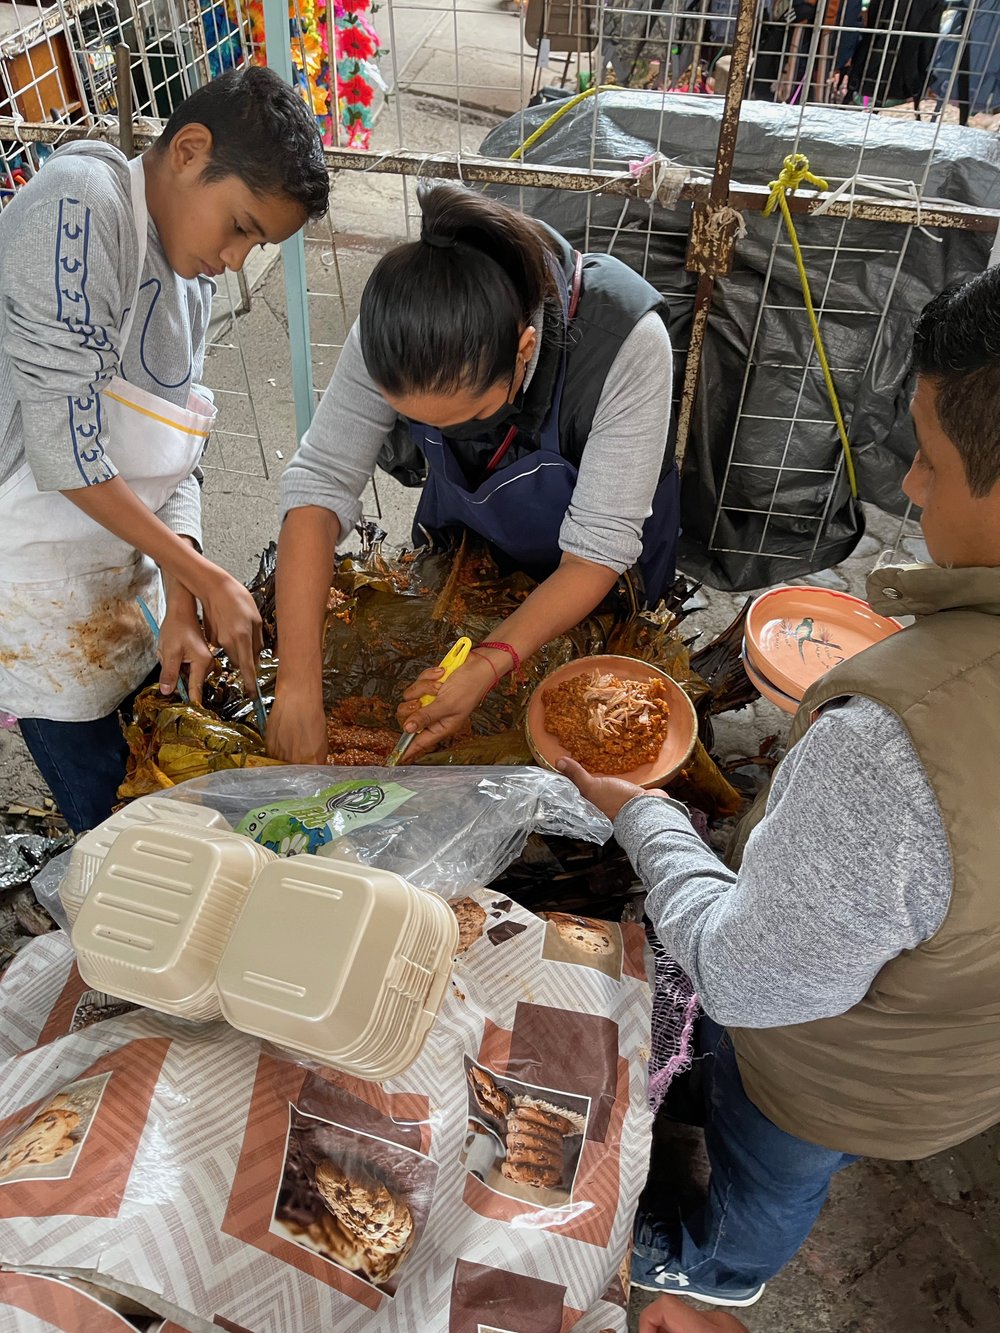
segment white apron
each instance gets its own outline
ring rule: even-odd
[[[26,462],[0,488],[0,708],[17,716],[84,722],[108,715],[146,677],[157,659],[152,639],[135,600],[143,596],[158,621],[164,613],[163,589],[156,564],[87,516],[60,492],[39,492]],[[185,409],[178,407],[115,376],[101,394],[101,410],[110,430],[108,456],[132,491],[156,513],[198,463],[214,422],[215,407],[192,389]],[[146,252],[148,221],[142,158],[129,162],[131,197],[139,249],[138,284],[120,331],[123,357],[137,308]]]

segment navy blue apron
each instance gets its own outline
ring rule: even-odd
[[[500,471],[493,470],[517,433],[514,427],[492,459],[486,479],[472,490],[439,429],[411,422],[410,433],[427,461],[428,473],[414,519],[413,545],[423,542],[423,534],[460,526],[475,532],[500,549],[517,567],[553,572],[560,562],[559,532],[577,483],[578,469],[560,453],[559,420],[566,365],[566,338],[552,403],[542,427],[539,447]],[[652,511],[643,528],[643,551],[637,563],[642,579],[645,605],[655,606],[672,582],[679,529],[679,474],[674,464],[659,483],[653,497]],[[567,328],[578,303],[582,259],[578,254],[572,296],[561,268],[557,269]]]

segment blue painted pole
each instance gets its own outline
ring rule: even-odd
[[[315,403],[312,373],[304,234],[300,231],[282,245],[282,251],[297,432],[300,439],[311,421]],[[290,43],[290,24],[287,0],[263,0],[267,64],[288,82],[293,83]]]

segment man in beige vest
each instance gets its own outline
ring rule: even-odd
[[[880,612],[917,617],[909,628],[832,670],[808,691],[792,726],[789,751],[764,799],[743,824],[732,869],[721,864],[697,837],[682,807],[660,793],[647,794],[617,779],[592,777],[568,760],[563,769],[615,822],[615,833],[649,891],[646,910],[665,949],[688,970],[704,1008],[693,1080],[712,1173],[706,1204],[693,1215],[671,1218],[665,1196],[661,1216],[638,1219],[632,1281],[651,1290],[670,1291],[725,1305],[751,1305],[803,1242],[821,1209],[832,1175],[862,1155],[901,1160],[937,1154],[1000,1121],[1000,825],[995,811],[1000,783],[1000,268],[994,268],[929,303],[915,329],[913,360],[918,382],[911,407],[918,449],[902,488],[918,507],[932,564],[877,569],[868,581],[869,601]]]

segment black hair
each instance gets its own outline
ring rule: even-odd
[[[932,382],[936,391],[936,408],[940,425],[960,455],[972,496],[986,497],[1000,479],[1000,266],[995,266],[933,298],[922,310],[914,330],[912,368]]]
[[[299,204],[312,221],[323,216],[328,206],[329,184],[317,122],[297,91],[267,67],[252,65],[228,72],[197,89],[171,114],[157,143],[157,149],[164,152],[181,128],[193,123],[204,125],[212,134],[212,149],[202,179],[208,183],[235,175],[256,196],[282,195]]]
[[[462,187],[441,185],[421,190],[418,197],[422,215],[421,240],[399,246],[382,257],[365,286],[360,307],[360,345],[369,374],[383,392],[400,398],[415,393],[483,392],[513,375],[520,336],[544,301],[556,291],[553,270],[554,243],[540,224],[507,206]]]

